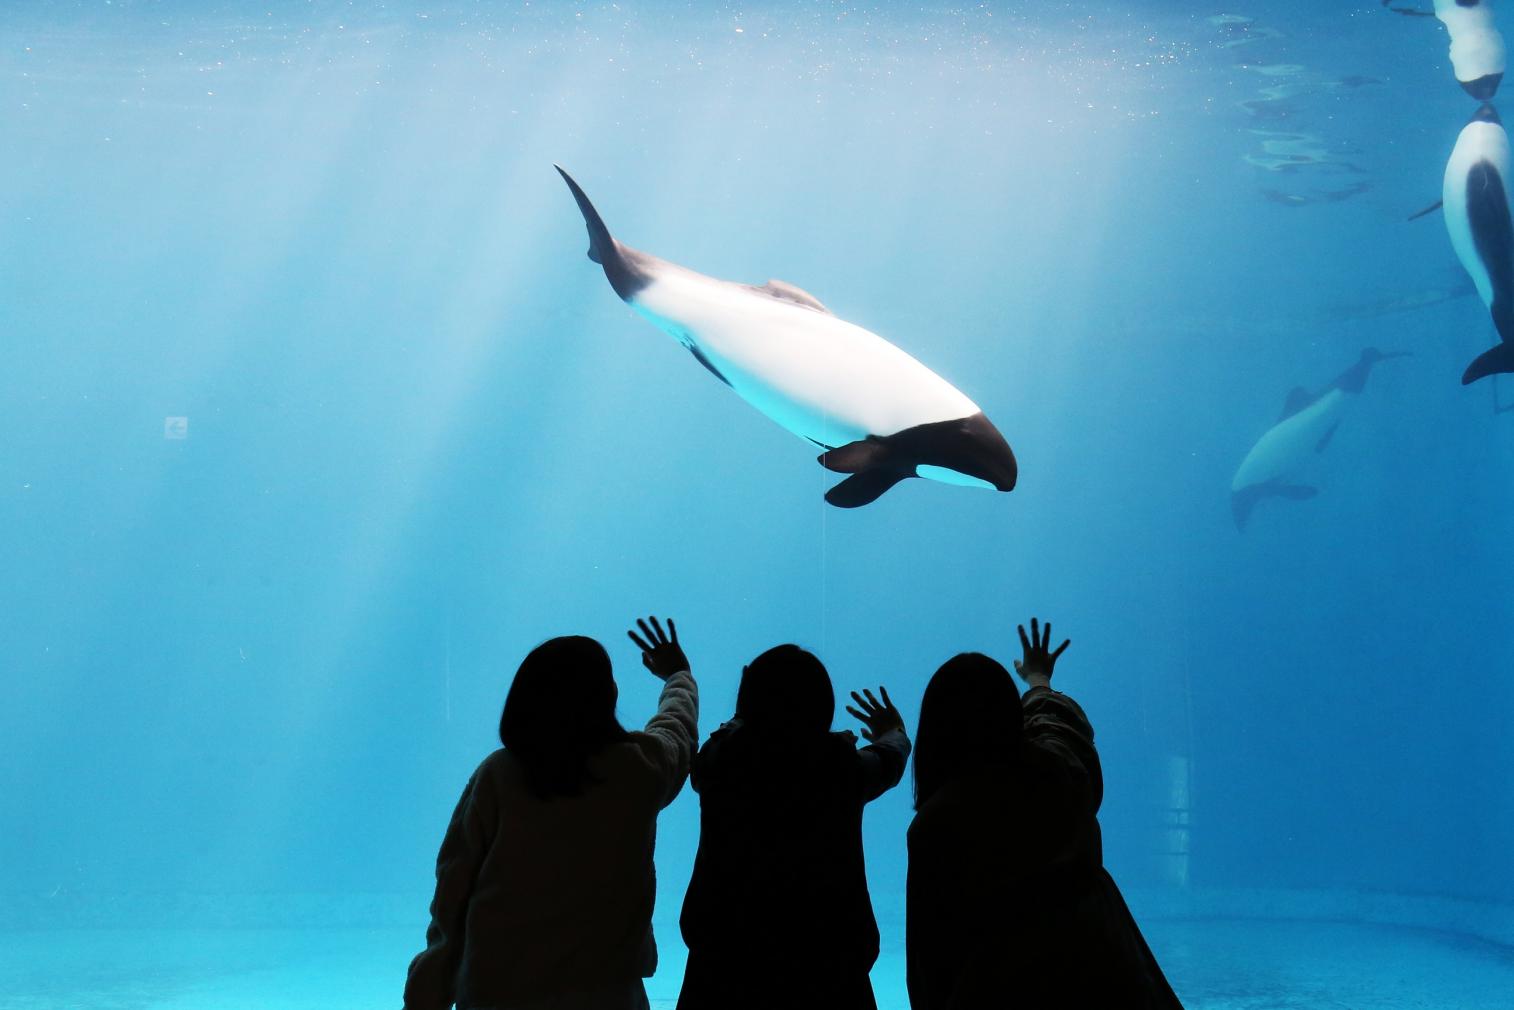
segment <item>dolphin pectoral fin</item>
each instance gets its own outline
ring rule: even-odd
[[[1461,384],[1466,385],[1492,374],[1514,372],[1514,344],[1500,343],[1481,354],[1468,366],[1462,377]]]
[[[812,295],[795,285],[776,279],[771,279],[763,285],[754,287],[754,290],[762,292],[772,297],[830,314],[825,305]]]
[[[832,488],[825,494],[825,500],[831,505],[843,508],[857,508],[871,503],[899,482],[913,475],[899,470],[877,468],[855,473]]]
[[[837,473],[859,474],[865,471],[878,468],[888,453],[888,445],[883,439],[871,435],[866,438],[829,450],[818,457],[818,462],[827,469]]]
[[[1323,452],[1332,439],[1339,426],[1339,421],[1331,426],[1317,442],[1315,448],[1316,454]]]
[[[1406,220],[1413,221],[1426,216],[1442,208],[1443,204],[1443,200],[1437,200],[1436,202],[1425,208],[1409,216]]]
[[[685,345],[695,359],[707,370],[726,386],[731,387],[731,382],[709,358],[696,342],[691,341]]]

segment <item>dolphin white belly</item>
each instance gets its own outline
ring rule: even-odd
[[[635,310],[683,343],[692,342],[738,395],[789,431],[821,447],[833,448],[873,435],[889,435],[918,425],[964,417],[980,411],[975,403],[906,352],[864,328],[823,311],[766,295],[745,286],[704,277],[671,264],[628,301]]]
[[[1446,27],[1450,40],[1450,53],[1454,74],[1465,90],[1475,98],[1485,101],[1494,98],[1506,68],[1506,50],[1504,41],[1494,22],[1492,0],[1434,0],[1435,14]]]
[[[1443,184],[1443,213],[1449,237],[1460,262],[1475,286],[1484,304],[1490,308],[1494,297],[1494,284],[1488,265],[1479,252],[1468,200],[1468,186],[1475,167],[1480,164],[1490,165],[1497,170],[1507,195],[1509,182],[1510,146],[1506,131],[1498,123],[1475,119],[1463,128],[1447,164]]]
[[[1232,481],[1232,493],[1273,481],[1295,477],[1316,454],[1317,448],[1340,420],[1348,394],[1339,389],[1332,389],[1302,411],[1281,421],[1263,435],[1244,458]]]

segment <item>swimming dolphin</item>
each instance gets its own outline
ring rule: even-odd
[[[1280,418],[1253,446],[1240,465],[1231,483],[1231,511],[1237,530],[1244,530],[1257,503],[1271,496],[1301,501],[1317,496],[1318,488],[1298,482],[1300,470],[1329,445],[1346,409],[1363,390],[1372,367],[1379,361],[1408,356],[1406,352],[1384,353],[1370,347],[1362,351],[1358,361],[1317,394],[1299,386],[1288,393]]]
[[[850,475],[824,495],[830,504],[849,508],[870,504],[902,479],[919,476],[945,483],[1010,491],[1017,481],[1017,462],[1005,438],[969,398],[907,353],[868,330],[834,316],[816,297],[777,279],[755,286],[711,278],[615,241],[581,187],[558,166],[582,213],[590,237],[589,259],[601,265],[615,293],[641,315],[679,341],[710,373],[775,422],[823,450],[818,462],[833,471]]]
[[[1506,67],[1506,52],[1504,40],[1495,25],[1491,0],[1434,0],[1435,16],[1445,25],[1450,37],[1450,56],[1456,78],[1471,96],[1482,101],[1490,100],[1497,92]]]
[[[1493,106],[1484,104],[1462,130],[1445,171],[1442,203],[1445,223],[1456,254],[1489,311],[1501,342],[1475,359],[1465,371],[1461,381],[1465,385],[1490,374],[1514,371],[1514,260],[1514,223],[1510,223],[1510,141]]]

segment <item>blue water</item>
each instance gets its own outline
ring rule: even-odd
[[[926,677],[952,652],[977,648],[1010,659],[1016,621],[1039,613],[1073,639],[1057,679],[1091,714],[1105,764],[1107,861],[1151,935],[1176,984],[1191,1006],[1274,1006],[1233,1000],[1160,909],[1175,892],[1365,892],[1514,904],[1510,586],[1514,563],[1514,416],[1493,413],[1514,382],[1459,386],[1462,367],[1496,339],[1438,219],[1403,220],[1439,197],[1443,164],[1474,105],[1452,80],[1441,27],[1368,2],[1177,3],[857,4],[116,2],[5,4],[0,36],[0,913],[17,950],[48,949],[66,960],[35,986],[35,961],[0,960],[0,1006],[166,1006],[179,983],[204,1007],[238,1005],[216,973],[236,958],[145,970],[115,930],[183,928],[201,950],[241,928],[393,928],[364,953],[393,999],[422,936],[432,859],[459,789],[493,740],[508,677],[525,650],[554,633],[589,633],[614,649],[625,723],[645,720],[657,693],[622,632],[638,614],[674,614],[702,687],[704,732],[730,714],[741,664],[780,640],[814,648],[843,690],[886,683],[912,727]],[[1021,483],[1010,495],[911,480],[857,512],[822,503],[836,476],[618,301],[585,253],[585,228],[552,163],[573,170],[621,240],[720,278],[789,280],[913,354],[973,397],[1016,448]],[[1382,364],[1322,459],[1315,500],[1264,502],[1243,535],[1230,520],[1229,478],[1295,386],[1321,387],[1371,345],[1416,355]],[[908,784],[868,808],[869,883],[897,947]],[[686,791],[660,821],[658,937],[677,965],[676,913],[697,841],[697,799]],[[82,988],[80,965],[127,964],[117,990]],[[329,975],[298,999],[290,1005],[343,1006],[341,978]],[[1514,991],[1514,966],[1500,953],[1482,995]],[[1305,1006],[1362,1005],[1326,990]]]

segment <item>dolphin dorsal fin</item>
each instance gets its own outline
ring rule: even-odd
[[[1283,420],[1296,414],[1309,406],[1316,398],[1304,387],[1294,387],[1287,395],[1279,420]]]
[[[797,286],[777,279],[771,279],[755,289],[778,299],[792,302],[821,312],[830,313],[828,309],[815,297]]]

